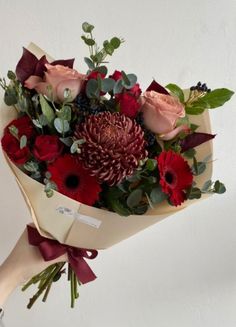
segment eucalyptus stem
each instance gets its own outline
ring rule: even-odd
[[[71,268],[70,274],[70,278],[71,294],[71,308],[74,308],[75,299],[75,295],[74,290],[75,290],[74,283],[74,275],[73,277],[74,272]]]

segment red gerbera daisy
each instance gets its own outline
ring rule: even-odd
[[[158,165],[160,177],[160,184],[162,187],[163,192],[164,192],[170,196],[170,200],[173,205],[177,206],[186,200],[186,195],[185,191],[192,185],[193,179],[193,175],[190,167],[186,161],[184,160],[182,156],[176,153],[171,150],[167,151],[164,151],[156,158]]]
[[[88,173],[76,159],[75,157],[69,154],[63,156],[56,159],[53,163],[48,165],[48,170],[51,175],[51,180],[56,183],[59,192],[73,199],[85,204],[89,205],[93,205],[99,198],[99,193],[101,190],[101,188],[97,181],[95,177],[90,176]]]

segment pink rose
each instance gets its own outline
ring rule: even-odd
[[[35,89],[38,93],[46,95],[50,98],[50,92],[49,87],[51,86],[53,98],[55,102],[64,102],[64,93],[65,89],[69,89],[71,93],[70,96],[70,101],[73,101],[80,92],[82,88],[86,75],[81,74],[75,70],[61,65],[55,65],[45,64],[47,70],[44,75],[43,80],[41,77],[33,75],[26,80],[24,84],[28,89]]]
[[[183,104],[179,100],[179,99],[171,95],[161,94],[154,91],[146,91],[141,98],[142,107],[141,110],[143,114],[145,126],[153,132],[157,134],[164,140],[169,140],[173,138],[182,131],[187,129],[186,125],[176,127],[177,120],[185,116],[185,110]]]

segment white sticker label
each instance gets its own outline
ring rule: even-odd
[[[81,222],[86,224],[90,226],[98,229],[102,223],[103,222],[95,218],[85,215],[79,213],[73,210],[66,207],[64,207],[60,206],[56,208],[56,211],[61,214],[76,218],[77,219]]]

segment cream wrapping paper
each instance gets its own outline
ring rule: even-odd
[[[172,207],[166,201],[159,205],[154,209],[149,209],[147,213],[143,215],[132,215],[128,217],[122,217],[115,213],[101,209],[99,209],[82,204],[55,191],[53,197],[47,199],[44,189],[44,185],[34,180],[25,174],[10,161],[5,154],[6,160],[14,175],[27,205],[29,209],[34,223],[40,234],[46,237],[55,239],[62,243],[72,246],[99,250],[107,248],[166,218],[194,203],[197,200],[191,200],[185,201],[180,207]],[[208,110],[201,115],[195,116],[190,116],[191,122],[200,126],[198,132],[204,132],[211,133],[210,120]],[[14,108],[10,108],[2,104],[0,110],[0,130],[2,134],[5,127],[17,114]],[[212,153],[212,141],[209,141],[197,147],[197,160],[200,161]],[[195,177],[196,185],[201,187],[205,181],[211,179],[212,173],[212,162],[207,164],[207,168],[203,174]],[[32,43],[27,48],[38,57],[46,54],[48,61],[54,60],[42,50]],[[207,198],[206,194],[201,198]]]

